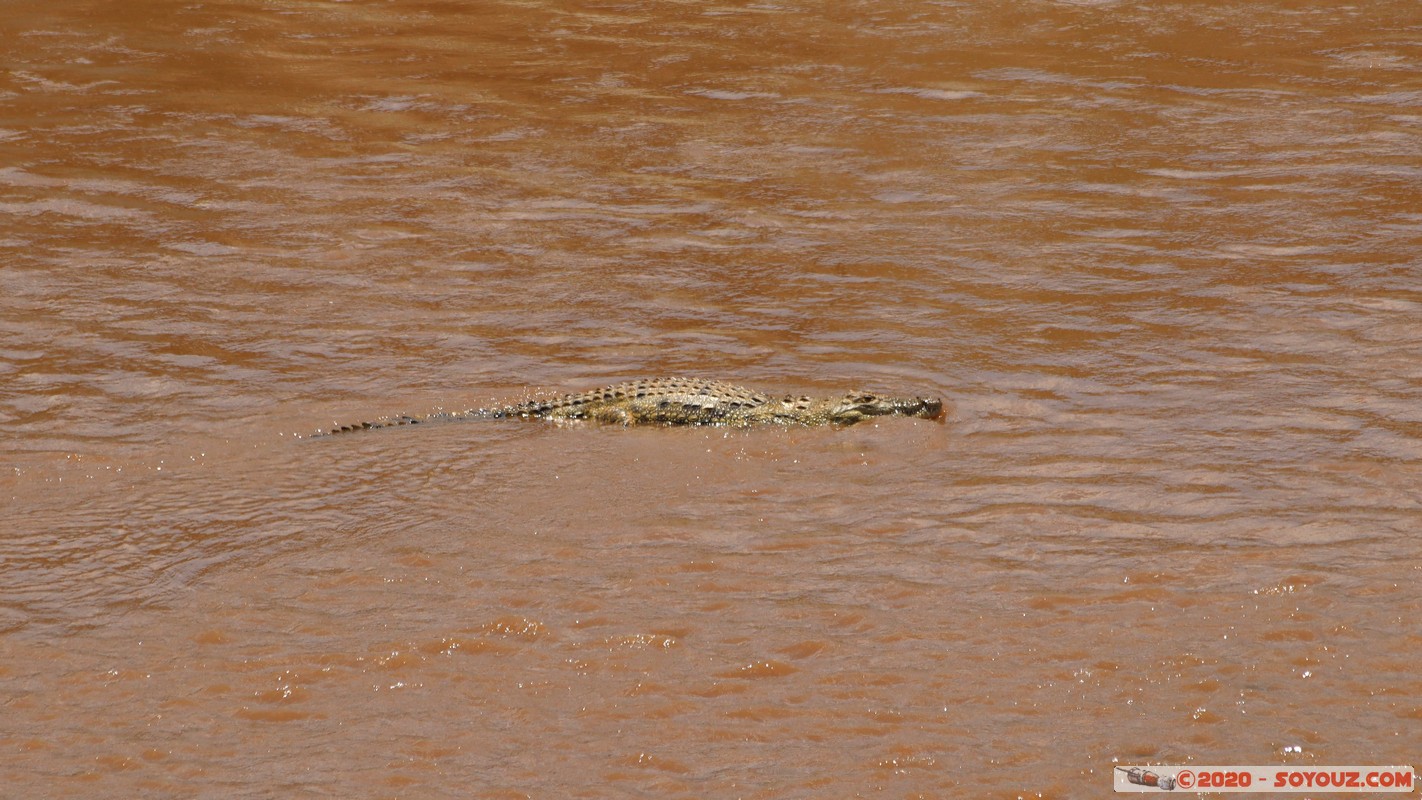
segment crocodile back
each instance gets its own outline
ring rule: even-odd
[[[534,400],[495,411],[493,415],[572,420],[584,419],[627,424],[713,424],[731,422],[748,410],[766,404],[770,397],[753,390],[723,382],[689,378],[660,378],[630,381],[586,392],[571,394],[547,400]]]

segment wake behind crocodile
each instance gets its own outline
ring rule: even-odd
[[[723,382],[691,378],[660,378],[625,382],[589,391],[498,407],[415,416],[403,415],[322,430],[315,435],[320,436],[434,422],[505,419],[539,419],[557,421],[582,421],[626,425],[712,425],[736,427],[763,425],[850,425],[874,417],[892,415],[941,420],[944,414],[942,399],[886,397],[854,391],[832,399],[790,395],[777,396]]]

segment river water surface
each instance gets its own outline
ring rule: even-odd
[[[714,2],[8,0],[0,29],[0,784],[15,797],[1083,797],[1108,795],[1116,764],[1418,764],[1422,750],[1422,8],[1413,0],[1338,5],[1291,2]],[[843,429],[629,429],[511,422],[426,426],[311,440],[331,423],[486,405],[639,377],[689,374],[806,395],[862,390],[944,397],[946,422],[895,419]]]

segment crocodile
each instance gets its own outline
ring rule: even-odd
[[[541,419],[557,421],[586,421],[626,425],[713,425],[737,427],[760,425],[850,425],[872,417],[894,415],[941,420],[944,414],[942,399],[884,397],[855,391],[837,398],[817,398],[789,395],[778,397],[727,383],[693,378],[661,378],[629,381],[586,392],[492,408],[416,416],[402,415],[318,431],[319,436],[432,422],[483,419]]]

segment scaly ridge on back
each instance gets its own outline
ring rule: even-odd
[[[516,418],[567,421],[583,420],[621,425],[719,425],[739,427],[766,424],[789,425],[850,425],[874,416],[896,415],[940,420],[944,412],[941,399],[881,397],[864,393],[850,393],[837,398],[817,398],[787,395],[779,398],[729,383],[693,378],[661,378],[629,381],[594,390],[493,408],[415,416],[404,415],[353,425],[339,426],[316,434],[325,435],[439,421]]]

